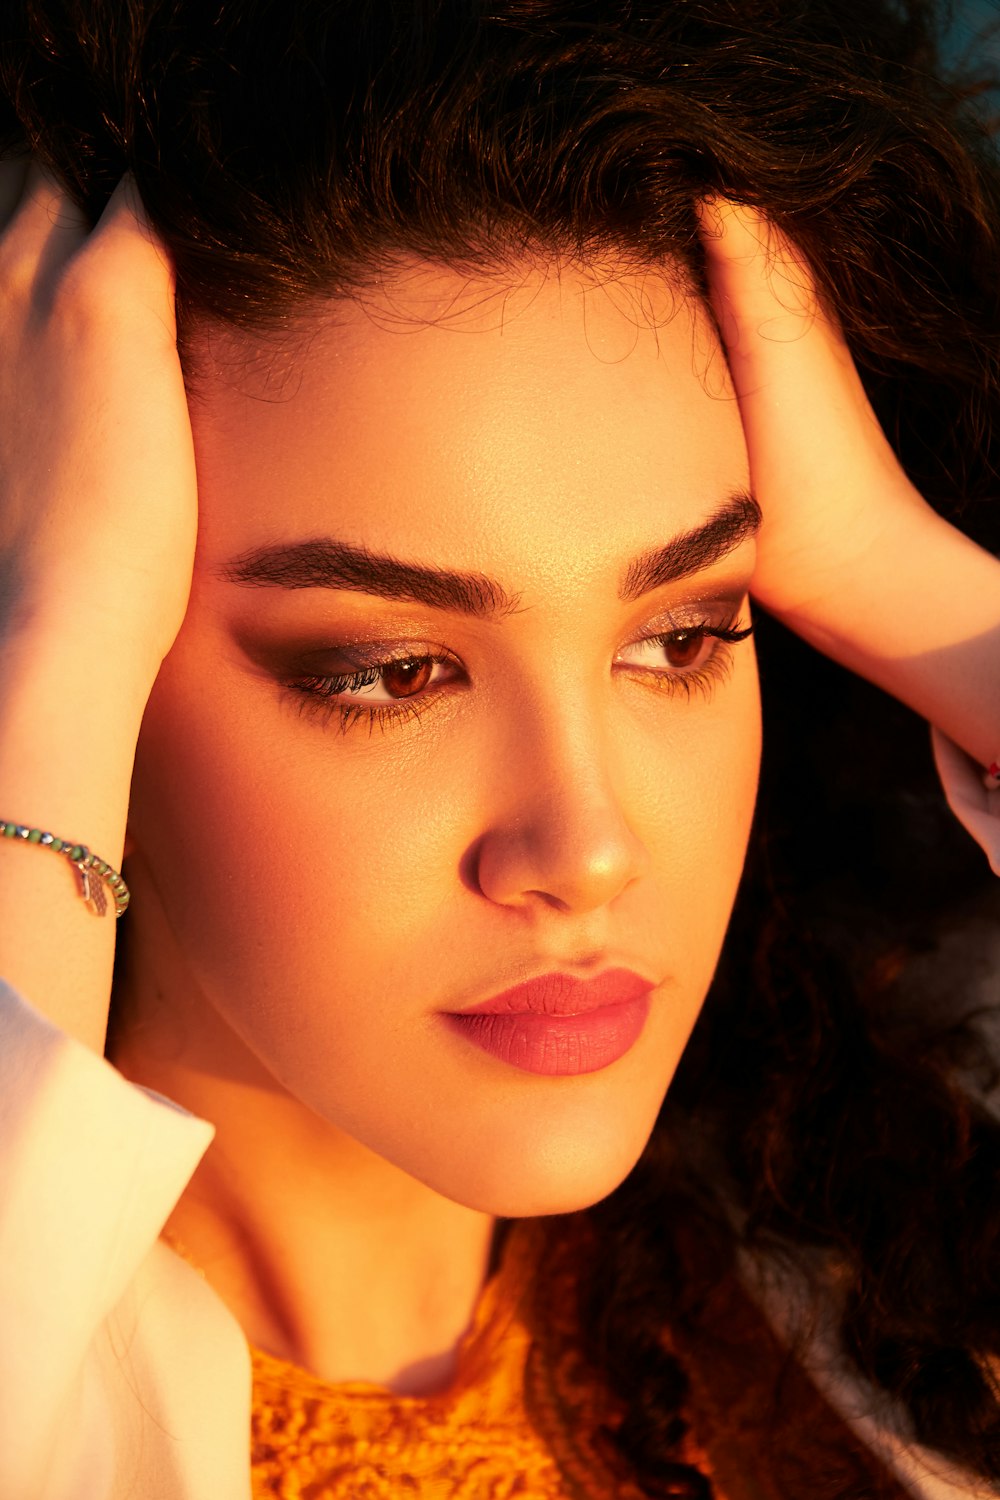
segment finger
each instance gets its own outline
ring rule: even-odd
[[[54,246],[60,243],[75,244],[86,234],[89,227],[85,216],[56,176],[35,157],[29,159],[22,193],[14,215],[13,228],[22,229],[36,241],[43,241]]]
[[[764,337],[781,343],[800,339],[822,313],[811,271],[791,242],[761,212],[716,196],[702,201],[698,208],[714,306],[726,336],[729,352],[737,356],[741,344],[752,350],[754,339]]]
[[[85,217],[58,180],[34,157],[27,157],[23,166],[22,186],[0,238],[0,271],[5,285],[27,290],[35,298],[45,300],[65,264],[84,240],[87,230]],[[12,169],[5,177],[4,184],[10,202],[16,189],[18,161],[3,164]]]
[[[57,178],[34,157],[6,163],[3,184],[11,211],[0,235],[0,285],[19,296],[23,295],[35,306],[46,306],[64,268],[84,241],[87,231],[86,219]],[[15,201],[19,171],[21,175],[21,189]]]
[[[121,293],[135,296],[173,332],[175,328],[174,293],[174,271],[169,253],[153,227],[143,204],[134,178],[127,173],[116,187],[87,244],[86,255],[101,266],[102,274],[111,277]]]
[[[843,480],[860,459],[895,469],[894,462],[874,416],[837,321],[823,305],[808,263],[792,242],[758,211],[715,197],[699,207],[712,302],[727,353],[755,468],[784,474],[789,485],[804,482],[804,470],[813,475],[821,455],[828,478],[834,478],[830,465]]]

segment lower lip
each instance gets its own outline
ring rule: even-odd
[[[444,1014],[444,1020],[463,1038],[501,1061],[525,1071],[546,1076],[574,1076],[598,1071],[617,1061],[631,1049],[641,1033],[651,1005],[648,992],[634,1000],[576,1015],[556,1016],[525,1012],[497,1014]]]

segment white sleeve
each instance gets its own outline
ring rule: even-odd
[[[981,846],[986,854],[994,873],[1000,875],[1000,789],[987,791],[982,779],[982,770],[957,746],[937,729],[932,728],[932,745],[937,768],[948,803],[958,820]]]
[[[106,1319],[124,1296],[212,1137],[213,1126],[127,1082],[111,1065],[52,1025],[0,980],[0,1495],[26,1500],[52,1493],[51,1482],[66,1460],[67,1445],[91,1399],[85,1370]]]

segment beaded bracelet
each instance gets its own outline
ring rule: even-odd
[[[107,884],[113,898],[116,918],[121,917],[130,902],[130,893],[122,875],[106,862],[91,853],[86,845],[65,841],[38,829],[11,822],[0,821],[0,837],[15,838],[51,849],[66,856],[78,875],[81,896],[97,915],[103,915],[108,907],[103,885]]]

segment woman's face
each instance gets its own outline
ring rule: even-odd
[[[205,339],[193,412],[203,516],[188,617],[153,691],[139,746],[131,812],[132,958],[140,1001],[184,1013],[177,1040],[192,1068],[298,1104],[447,1197],[492,1213],[515,1216],[577,1209],[613,1190],[641,1153],[709,983],[738,881],[752,813],[760,748],[753,644],[719,638],[749,621],[746,593],[755,555],[745,444],[716,337],[702,308],[653,275],[601,285],[593,276],[532,272],[515,286],[417,265],[359,303],[333,303],[291,353],[259,355],[235,337]],[[523,985],[506,1016],[455,1022],[453,1016]],[[590,1017],[538,1014],[560,1004]]]

